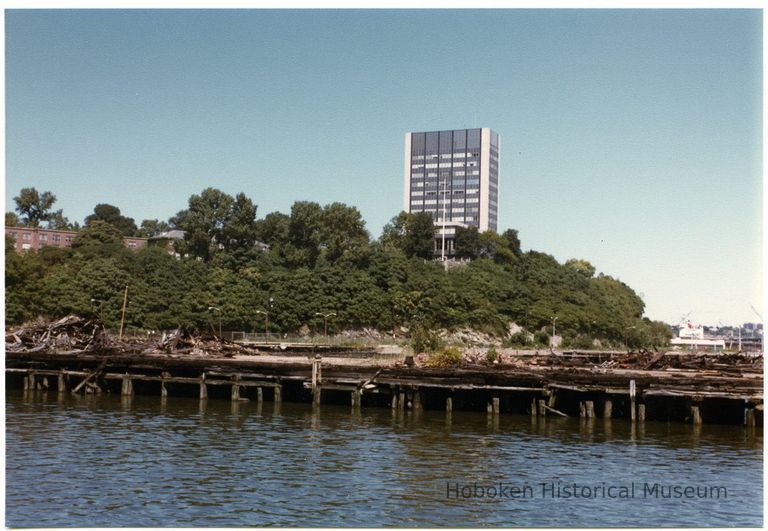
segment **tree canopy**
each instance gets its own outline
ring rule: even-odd
[[[315,314],[335,312],[328,329],[370,327],[385,331],[408,329],[415,334],[427,329],[469,327],[525,343],[529,337],[507,337],[510,322],[517,323],[542,342],[547,340],[554,316],[565,343],[590,345],[594,338],[608,344],[661,345],[669,339],[666,326],[643,317],[644,303],[630,287],[609,275],[599,274],[587,260],[573,259],[561,264],[551,255],[533,250],[522,252],[517,231],[510,229],[500,235],[490,231],[480,233],[475,229],[459,229],[456,234],[456,253],[472,260],[447,271],[433,257],[435,230],[430,214],[399,213],[385,226],[380,239],[371,241],[359,210],[342,203],[320,204],[306,200],[294,203],[289,214],[274,211],[256,221],[256,205],[242,193],[232,196],[211,187],[190,198],[188,206],[168,222],[144,219],[140,232],[146,236],[171,226],[186,231],[186,255],[178,258],[155,246],[132,252],[122,244],[123,233],[114,222],[122,217],[118,210],[100,208],[93,213],[111,220],[91,217],[68,249],[46,248],[19,254],[6,244],[6,324],[17,324],[37,316],[58,317],[70,312],[95,316],[92,298],[103,302],[105,320],[113,327],[118,323],[123,287],[129,286],[128,326],[162,330],[182,325],[204,328],[212,326],[211,305],[220,308],[223,329],[261,331],[266,321],[258,311],[269,311],[269,326],[272,332],[294,332],[306,326],[319,331],[323,320]],[[254,245],[257,240],[270,245],[266,250]]]
[[[33,187],[21,189],[19,195],[13,198],[16,205],[16,210],[20,216],[20,220],[23,226],[34,227],[40,227],[42,222],[48,221],[52,215],[51,209],[53,205],[57,200],[55,195],[51,191],[46,191],[41,193]]]

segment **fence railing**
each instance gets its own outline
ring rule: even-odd
[[[229,341],[248,343],[282,343],[342,346],[362,346],[373,347],[379,345],[396,345],[402,342],[389,336],[383,336],[379,338],[365,337],[352,337],[341,335],[332,335],[326,336],[319,334],[304,336],[296,334],[283,334],[275,332],[270,334],[240,331],[222,331],[222,338]],[[130,339],[159,340],[165,336],[171,334],[176,330],[150,330],[130,328],[123,332],[123,338]],[[113,334],[117,336],[116,332],[110,331]]]

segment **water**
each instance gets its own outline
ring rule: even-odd
[[[688,425],[647,422],[635,428],[629,422],[551,418],[535,423],[530,417],[505,415],[490,423],[484,413],[454,412],[448,420],[443,412],[393,414],[389,409],[367,409],[355,414],[348,407],[324,405],[314,412],[310,405],[283,403],[277,412],[270,401],[263,404],[178,398],[97,396],[58,398],[55,393],[26,399],[20,393],[7,395],[6,419],[6,525],[55,527],[136,526],[617,526],[762,526],[762,435],[737,426],[704,425],[700,430]],[[727,498],[665,499],[643,496],[645,485],[724,487]],[[468,485],[488,486],[501,483],[532,491],[532,497],[516,498],[461,497]],[[541,483],[598,487],[593,498],[552,498]],[[635,498],[615,499],[599,495],[599,487],[628,487],[635,484]]]

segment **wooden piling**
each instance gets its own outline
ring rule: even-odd
[[[546,417],[546,401],[543,399],[539,399],[538,402],[538,415],[542,417]]]
[[[205,400],[208,398],[207,385],[205,382],[205,373],[202,373],[201,378],[200,376],[199,391],[199,399],[201,400]]]
[[[168,394],[168,392],[165,381],[161,381],[161,398],[167,398]]]
[[[641,403],[637,405],[638,417],[638,421],[640,422],[644,422],[646,418],[646,407],[645,403]]]
[[[282,386],[277,384],[274,388],[274,402],[277,404],[281,402],[282,398]]]
[[[745,410],[745,420],[744,420],[746,428],[755,428],[756,424],[756,420],[755,409],[752,404],[747,404]]]
[[[691,405],[691,418],[694,425],[702,425],[702,418],[699,403],[695,403],[695,405]]]
[[[630,410],[630,417],[632,421],[636,421],[636,383],[633,378],[629,383]]]
[[[585,401],[585,409],[586,417],[589,418],[594,418],[595,416],[594,402],[590,400],[589,401]]]
[[[536,398],[533,398],[531,404],[531,415],[532,417],[536,417],[538,413],[538,407]]]
[[[612,409],[613,403],[611,399],[610,398],[606,398],[603,402],[603,418],[610,419],[612,416]]]
[[[585,403],[584,401],[580,401],[579,404],[580,417],[585,419],[586,415],[586,408]]]
[[[446,398],[446,412],[452,412],[453,408],[453,398],[450,396]]]
[[[133,387],[132,380],[129,374],[127,373],[122,377],[122,381],[121,396],[133,396]]]
[[[61,394],[66,392],[66,376],[63,369],[58,373],[57,391],[60,395]]]
[[[362,397],[360,392],[356,390],[351,392],[351,405],[354,410],[359,410],[361,407],[361,401]]]
[[[421,392],[418,388],[413,391],[413,410],[416,411],[422,411],[423,409]]]
[[[493,397],[492,400],[492,411],[495,416],[498,416],[500,413],[500,398],[498,397]]]
[[[239,374],[235,374],[233,377],[234,382],[231,388],[231,401],[240,401],[240,394],[241,386],[237,383],[241,380],[241,376]]]
[[[321,356],[318,353],[312,361],[312,368],[311,385],[313,400],[313,405],[319,405],[321,402],[322,362]]]
[[[257,387],[256,391],[257,393],[257,403],[260,404],[263,402],[263,388],[261,387]]]
[[[398,407],[398,396],[394,389],[393,389],[391,393],[391,409],[395,411]]]
[[[400,411],[404,411],[406,407],[406,393],[402,390],[400,390],[398,397],[398,408]]]

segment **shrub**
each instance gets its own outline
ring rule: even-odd
[[[492,364],[498,360],[498,354],[495,348],[493,347],[492,347],[487,351],[486,356],[486,361],[488,364]]]
[[[459,367],[461,364],[462,354],[460,350],[454,347],[447,347],[438,351],[434,351],[425,362],[426,367],[440,368]]]
[[[415,353],[428,352],[434,352],[440,349],[442,345],[442,341],[436,331],[430,329],[424,326],[420,325],[415,327],[414,327],[411,333],[411,345]]]
[[[514,347],[524,347],[532,345],[528,332],[521,331],[514,334],[508,339],[504,343],[505,346]]]
[[[534,341],[537,345],[550,346],[550,337],[548,333],[544,331],[540,331],[534,334]]]

